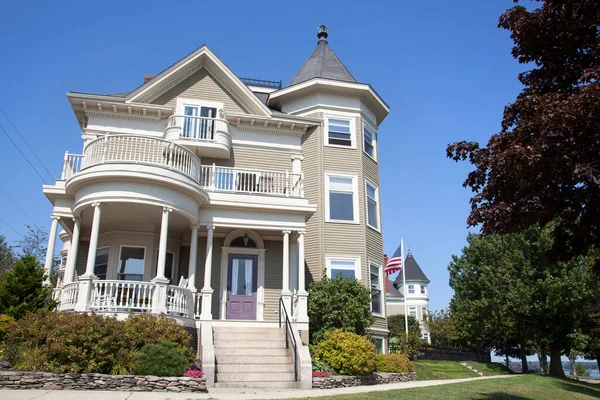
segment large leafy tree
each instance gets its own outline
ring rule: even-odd
[[[471,234],[468,238],[469,245],[464,248],[461,257],[454,256],[449,266],[450,274],[450,285],[455,289],[455,296],[451,305],[453,316],[456,322],[474,343],[494,347],[504,354],[519,355],[523,361],[533,344],[550,350],[550,375],[564,376],[560,358],[562,353],[568,353],[575,347],[572,338],[575,333],[582,330],[590,331],[590,316],[582,312],[598,294],[600,288],[597,277],[592,273],[591,267],[596,261],[596,257],[579,258],[566,263],[561,262],[553,266],[549,266],[543,254],[552,246],[552,226],[543,229],[533,228],[520,234],[483,236]]]
[[[390,337],[396,337],[401,338],[406,336],[405,321],[405,315],[392,315],[387,317],[388,328]],[[408,316],[408,327],[409,333],[415,334],[419,339],[421,336],[421,330],[420,325],[417,319],[413,316]]]
[[[0,235],[0,283],[2,280],[3,274],[7,271],[11,269],[15,261],[15,258],[13,250],[11,246],[9,246],[4,236]]]
[[[469,342],[466,334],[461,329],[456,320],[453,316],[450,310],[446,310],[442,309],[442,310],[431,313],[428,317],[427,325],[430,332],[431,343],[436,346],[460,348],[461,347],[469,347],[473,344]]]
[[[551,221],[558,221],[552,247],[547,253],[549,259],[566,261],[578,255],[585,255],[590,247],[599,243],[600,229],[600,0],[536,0],[537,7],[527,9],[520,4],[510,9],[500,17],[499,27],[508,30],[514,43],[512,54],[519,62],[533,67],[519,75],[519,81],[525,86],[514,102],[506,106],[500,132],[491,137],[485,148],[474,142],[458,142],[448,146],[447,155],[456,161],[468,159],[475,167],[463,184],[475,192],[467,222],[469,226],[481,225],[482,234],[518,232],[537,223],[544,225]],[[600,261],[594,266],[600,270]]]

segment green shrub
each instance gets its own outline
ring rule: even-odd
[[[374,344],[369,339],[350,332],[345,332],[338,329],[326,333],[323,341],[319,343],[316,349],[316,357],[318,361],[322,361],[326,363],[339,373],[343,375],[365,375],[371,373],[375,368],[375,359],[376,353]]]
[[[376,359],[376,370],[381,372],[396,373],[401,373],[414,372],[414,367],[413,363],[409,360],[407,356],[403,354],[377,354]]]
[[[148,344],[143,346],[140,352],[139,362],[134,372],[139,375],[152,375],[164,377],[175,377],[182,376],[189,367],[189,361],[186,357],[175,344],[168,342],[162,342],[164,343]]]
[[[405,324],[405,316],[401,314],[396,315],[387,316],[389,335],[391,337],[406,337]],[[417,319],[413,316],[407,316],[408,321],[409,333],[413,333],[420,337],[421,337],[421,330],[420,325]]]
[[[138,350],[130,350],[122,349],[117,352],[117,356],[113,365],[110,373],[113,375],[126,375],[131,374],[135,371],[137,367],[139,362],[140,354]]]
[[[15,322],[14,318],[8,315],[0,314],[0,343],[1,343],[5,340],[9,330],[13,326]]]
[[[371,301],[371,292],[369,288],[356,279],[343,278],[339,276],[334,279],[324,277],[319,281],[312,283],[309,288],[308,307],[308,314],[310,323],[311,343],[316,344],[323,340],[325,333],[334,329],[340,329],[344,331],[356,333],[361,336],[370,336],[370,327],[374,322],[370,307]]]
[[[404,334],[398,337],[393,338],[395,343],[394,342],[395,351],[402,354],[407,355],[409,359],[414,361],[418,359],[419,349],[424,343],[423,339],[418,335],[414,332],[409,332],[408,339]]]
[[[44,371],[47,367],[47,357],[45,353],[41,348],[37,347],[30,348],[24,348],[19,351],[18,356],[17,362],[14,364],[14,368],[21,371]]]
[[[8,334],[5,345],[8,360],[12,363],[18,362],[21,349],[40,348],[45,356],[47,370],[58,373],[121,373],[135,369],[135,354],[147,343],[157,343],[163,341],[174,341],[188,359],[192,358],[193,352],[189,346],[190,336],[184,328],[164,317],[151,316],[133,317],[125,321],[119,321],[113,317],[90,314],[39,311],[28,315],[15,322]],[[146,340],[141,339],[146,335]]]

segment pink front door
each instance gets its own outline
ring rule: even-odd
[[[256,320],[257,286],[257,256],[251,255],[230,254],[228,262],[228,279],[227,288],[228,292],[227,311],[226,319],[252,320]]]

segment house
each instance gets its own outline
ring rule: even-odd
[[[123,317],[131,312],[166,313],[199,333],[199,355],[210,386],[310,387],[312,377],[308,347],[307,286],[324,275],[355,277],[374,289],[372,310],[377,319],[373,327],[379,348],[384,350],[387,330],[383,292],[383,254],[379,192],[378,129],[390,108],[369,84],[359,83],[330,48],[325,27],[320,26],[316,48],[287,87],[282,82],[240,78],[206,46],[202,46],[128,93],[96,94],[73,92],[66,94],[81,128],[82,150],[76,154],[66,153],[61,178],[42,189],[53,206],[46,270],[51,268],[58,225],[68,234],[65,266],[55,295],[63,311],[107,313]]]
[[[422,338],[431,344],[431,339],[426,322],[429,311],[429,295],[427,286],[430,282],[409,249],[405,261],[405,270],[407,295],[406,296],[406,309],[409,315],[414,317],[420,322]],[[387,315],[405,315],[405,300],[403,284],[403,276],[400,272],[394,281],[387,279],[386,290]]]

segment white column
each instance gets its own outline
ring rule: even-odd
[[[52,219],[48,242],[47,250],[44,268],[44,286],[51,286],[50,277],[52,271],[52,267],[54,259],[54,254],[57,232],[58,225],[58,221],[60,217],[52,215],[51,218]]]
[[[155,289],[153,294],[152,307],[152,313],[156,314],[167,313],[167,294],[169,279],[164,276],[165,270],[165,266],[167,245],[168,229],[169,215],[172,209],[168,207],[163,207],[162,212],[160,237],[159,240],[159,248],[157,270],[157,276],[151,280],[155,285]]]
[[[93,281],[97,278],[94,273],[94,268],[98,242],[102,203],[91,203],[94,210],[92,224],[86,269],[85,273],[79,277],[79,291],[77,303],[75,306],[75,311],[89,311],[92,294],[94,287]]]
[[[297,321],[308,324],[307,305],[307,301],[308,293],[305,288],[305,262],[304,247],[305,231],[299,231],[297,240],[298,246],[298,313],[298,317]],[[308,330],[308,325],[304,329]]]
[[[204,284],[201,291],[202,295],[202,300],[200,320],[212,320],[211,305],[212,307],[212,295],[214,291],[211,287],[212,259],[213,238],[214,226],[209,224],[207,227],[207,237],[206,254],[205,265]]]
[[[291,318],[292,312],[291,306],[292,304],[291,300],[292,294],[289,288],[289,275],[290,271],[289,262],[289,236],[291,232],[286,230],[287,231],[283,231],[283,241],[282,278],[282,287],[281,296],[287,312],[289,317]]]
[[[75,269],[78,251],[79,240],[80,232],[80,228],[81,220],[77,217],[73,217],[74,222],[73,233],[71,237],[71,245],[68,252],[67,257],[67,261],[63,280],[63,284],[68,284],[73,282],[74,280]]]
[[[194,294],[197,290],[195,286],[196,274],[197,254],[198,232],[198,225],[191,226],[192,230],[190,244],[190,250],[188,272],[188,287]]]

